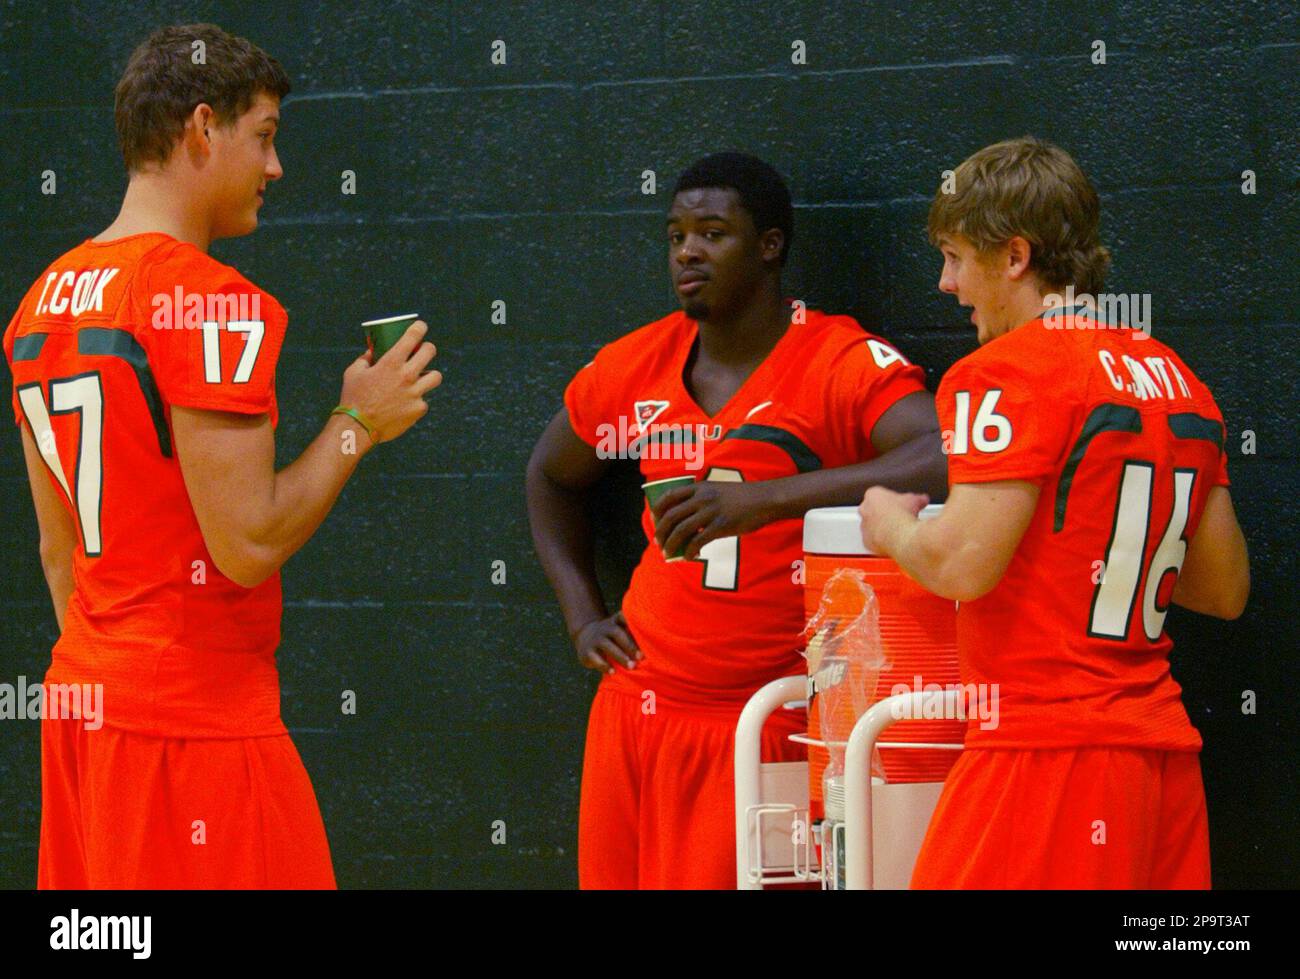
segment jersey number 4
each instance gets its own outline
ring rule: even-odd
[[[734,591],[738,589],[738,568],[740,544],[738,535],[712,540],[702,547],[696,560],[704,563],[703,587],[707,589]],[[705,479],[722,482],[743,482],[743,475],[739,470],[730,468],[711,468]]]
[[[101,554],[102,454],[102,439],[104,408],[103,388],[99,372],[93,371],[69,377],[54,379],[49,382],[50,400],[48,408],[39,383],[24,384],[18,391],[20,403],[38,449],[49,469],[78,514],[84,551],[89,558]],[[75,493],[71,491],[56,445],[50,415],[73,414],[80,415],[80,432],[75,473],[76,485]]]
[[[1150,523],[1155,466],[1150,462],[1126,460],[1121,478],[1111,539],[1108,545],[1100,581],[1095,589],[1088,635],[1093,637],[1126,640],[1142,575],[1144,556]],[[1161,635],[1169,604],[1158,605],[1161,586],[1167,574],[1178,576],[1189,544],[1184,537],[1197,470],[1174,469],[1174,501],[1168,522],[1150,562],[1143,587],[1142,629],[1149,641],[1156,642]]]

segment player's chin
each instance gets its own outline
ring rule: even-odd
[[[258,227],[259,220],[256,210],[250,210],[236,219],[225,224],[216,231],[213,238],[225,238],[238,237],[250,234]]]
[[[682,308],[684,312],[690,319],[697,320],[707,320],[710,312],[710,308],[707,302],[696,300],[689,298],[682,299]]]

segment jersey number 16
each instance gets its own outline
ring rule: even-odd
[[[1127,640],[1140,582],[1143,586],[1142,618],[1143,630],[1149,641],[1156,642],[1161,636],[1169,605],[1159,605],[1159,593],[1166,575],[1180,573],[1189,542],[1184,538],[1197,470],[1186,468],[1174,469],[1174,501],[1168,522],[1152,557],[1143,584],[1142,569],[1151,517],[1155,465],[1149,462],[1130,460],[1125,462],[1121,478],[1111,538],[1107,548],[1101,579],[1095,588],[1088,633],[1091,637]]]

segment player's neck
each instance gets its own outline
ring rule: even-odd
[[[205,216],[196,208],[192,197],[183,187],[159,174],[137,174],[131,178],[118,215],[112,224],[95,238],[96,241],[109,241],[137,234],[160,232],[193,245],[206,254],[211,242],[210,226]]]
[[[699,322],[699,352],[708,362],[729,367],[751,366],[763,360],[784,335],[791,322],[791,307],[781,300],[778,286],[774,284],[769,288],[763,289],[755,301],[746,306],[734,318],[722,319],[715,318]]]
[[[1005,320],[1006,328],[996,335],[1003,335],[1040,318],[1048,305],[1043,294],[1038,287],[1026,283],[1011,295],[1007,304]]]

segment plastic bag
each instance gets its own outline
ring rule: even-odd
[[[817,612],[807,623],[805,634],[809,638],[803,654],[808,662],[808,695],[810,712],[816,699],[822,740],[826,744],[830,759],[825,775],[827,779],[843,775],[847,742],[856,722],[875,700],[879,675],[888,665],[880,639],[879,610],[876,596],[861,570],[843,567],[830,576],[824,587]],[[871,775],[884,781],[884,771],[878,748],[872,750]]]

